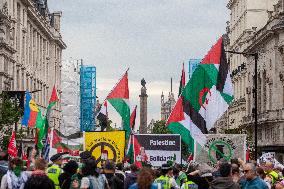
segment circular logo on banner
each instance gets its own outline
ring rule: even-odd
[[[229,143],[219,140],[211,143],[209,147],[208,154],[210,161],[214,164],[216,164],[219,159],[223,158],[228,161],[230,160],[233,154],[233,149]]]
[[[103,139],[95,140],[96,143],[91,147],[90,151],[95,157],[97,165],[99,165],[102,161],[107,159],[116,162],[121,159],[120,155],[121,156],[120,150],[119,150],[115,141],[109,139],[101,138]]]

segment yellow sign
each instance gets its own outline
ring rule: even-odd
[[[84,145],[85,150],[86,150],[90,151],[95,158],[99,167],[101,167],[101,162],[104,160],[111,160],[115,162],[122,162],[123,158],[124,158],[125,148],[125,131],[112,131],[108,132],[85,132],[84,137],[85,144]]]

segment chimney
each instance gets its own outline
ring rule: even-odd
[[[60,11],[52,13],[53,21],[53,27],[54,27],[56,31],[60,32],[60,24],[62,13],[63,12]]]

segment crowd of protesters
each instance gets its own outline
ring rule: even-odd
[[[0,153],[0,165],[1,189],[129,189],[223,189],[284,189],[283,170],[279,167],[275,167],[273,163],[269,162],[260,162],[257,164],[253,162],[245,163],[241,159],[228,161],[224,159],[219,160],[214,171],[206,164],[198,164],[191,162],[186,167],[172,162],[166,162],[160,167],[152,167],[149,165],[139,168],[134,164],[127,166],[121,163],[116,164],[110,160],[100,162],[101,168],[98,167],[98,163],[89,151],[85,151],[80,154],[80,162],[71,160],[63,165],[63,155],[58,153],[49,159],[54,163],[50,165],[43,158],[33,158],[32,163],[26,168],[21,158],[13,158],[8,160],[8,156],[4,153]]]

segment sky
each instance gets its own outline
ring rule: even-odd
[[[206,53],[221,35],[225,33],[226,23],[229,19],[229,10],[226,8],[227,0],[48,0],[48,5],[51,12],[58,11],[62,11],[61,32],[64,41],[67,45],[67,49],[63,51],[63,60],[74,59],[83,59],[84,64],[89,65],[95,65],[97,69],[97,95],[102,102],[108,94],[129,67],[129,79],[130,101],[131,107],[138,105],[139,110],[139,95],[141,87],[140,80],[145,77],[148,96],[148,123],[153,119],[160,120],[160,99],[162,91],[166,94],[166,99],[170,89],[170,79],[173,78],[173,90],[176,99],[177,96],[183,61],[184,63],[186,72],[188,72],[188,60],[192,58],[203,58]],[[122,124],[118,115],[113,109],[109,108],[109,117],[118,125]],[[136,125],[139,125],[139,112],[138,110],[137,115]]]

